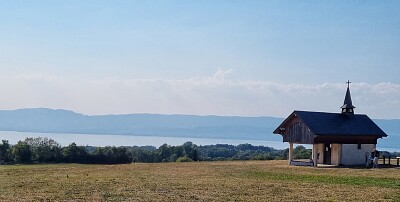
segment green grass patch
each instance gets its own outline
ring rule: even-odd
[[[250,170],[242,173],[247,177],[263,180],[271,180],[300,182],[317,183],[324,183],[339,184],[356,186],[371,187],[380,187],[400,189],[400,180],[395,178],[391,178],[381,177],[383,178],[375,177],[369,177],[361,176],[363,177],[354,176],[320,175],[302,174],[286,173],[282,173],[274,171]]]
[[[151,164],[103,165],[59,164],[45,165],[12,165],[0,166],[0,201],[140,201],[400,201],[400,169],[395,168],[385,169],[361,169],[333,168],[325,169],[288,166],[286,161],[227,161],[223,162],[158,163]]]

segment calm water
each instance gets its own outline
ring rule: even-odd
[[[197,145],[205,145],[226,144],[237,145],[247,143],[258,146],[265,146],[272,147],[276,149],[284,149],[289,147],[288,143],[283,143],[279,141],[244,140],[232,139],[223,139],[201,138],[177,137],[142,136],[113,135],[82,134],[69,134],[47,133],[16,132],[12,131],[0,131],[0,140],[9,140],[9,144],[14,144],[21,140],[23,140],[27,137],[47,137],[53,139],[63,146],[67,146],[74,141],[77,145],[104,146],[144,146],[149,145],[158,147],[165,143],[172,145],[181,145],[185,142],[190,141]],[[378,150],[385,151],[400,151],[400,148],[388,148],[381,144],[378,144]],[[311,148],[311,145],[303,145],[307,148]]]
[[[220,139],[202,138],[170,137],[148,136],[138,136],[116,135],[107,135],[85,134],[68,134],[46,133],[17,132],[16,132],[12,131],[0,131],[0,139],[8,139],[10,144],[14,144],[21,140],[23,140],[27,137],[47,137],[53,139],[63,146],[66,146],[74,141],[78,145],[103,146],[144,146],[149,145],[158,147],[165,143],[172,145],[181,145],[185,142],[190,141],[197,145],[203,145],[226,144],[236,145],[246,143],[259,146],[261,145],[266,146],[273,147],[277,149],[284,149],[288,147],[288,144],[277,141],[242,140],[232,139]]]

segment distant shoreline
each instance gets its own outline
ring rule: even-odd
[[[99,134],[87,134],[55,133],[20,132],[14,131],[0,131],[0,139],[5,139],[9,140],[11,144],[16,144],[19,140],[23,140],[27,137],[47,137],[53,139],[63,146],[65,146],[73,142],[79,145],[86,146],[84,145],[97,146],[153,146],[158,147],[165,143],[169,145],[180,145],[185,142],[190,141],[198,145],[206,145],[225,144],[236,145],[248,143],[257,146],[265,146],[272,147],[276,149],[284,149],[288,148],[288,143],[284,143],[280,141],[266,140],[244,139],[229,138],[189,137],[164,136],[136,135],[121,135]],[[395,152],[400,152],[400,148],[394,148],[382,145],[381,148],[378,140],[377,148],[382,151]],[[311,148],[311,145],[303,145],[307,148]]]

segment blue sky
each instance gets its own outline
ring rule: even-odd
[[[400,51],[400,1],[220,1],[40,1],[0,1],[0,109],[11,109],[33,107],[65,108],[87,114],[152,113],[180,114],[262,116],[275,116],[284,117],[295,109],[338,112],[343,102],[347,79],[352,81],[353,102],[358,113],[365,113],[374,118],[400,118],[400,59],[397,55]]]

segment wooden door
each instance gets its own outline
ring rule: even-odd
[[[324,153],[324,164],[331,164],[331,151],[332,147],[331,149],[331,144],[325,144]]]

